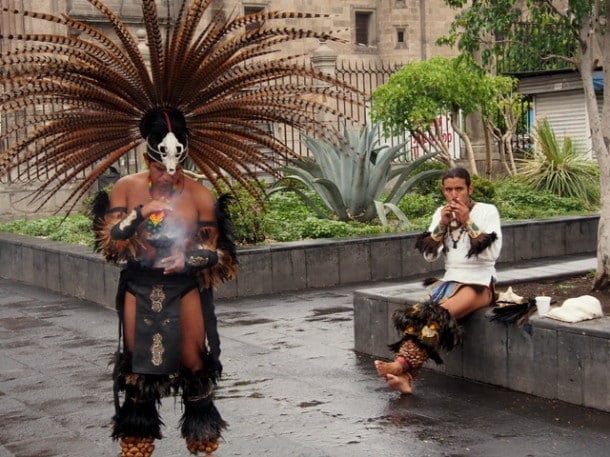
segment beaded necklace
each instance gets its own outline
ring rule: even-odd
[[[453,238],[453,231],[451,228],[451,223],[448,232],[448,237],[451,239],[452,243],[453,249],[457,249],[459,241],[465,235],[463,234],[467,232],[467,227],[463,224],[462,224],[459,232],[457,238]],[[470,200],[468,204],[470,211],[474,206],[475,202],[471,200]],[[457,226],[453,228],[457,229]]]
[[[158,234],[162,230],[165,217],[165,211],[158,211],[150,214],[146,221],[146,227],[149,232],[154,234]],[[156,200],[166,203],[170,203],[171,200],[177,189],[176,183],[173,183],[168,197],[163,195]],[[149,194],[151,199],[153,199],[153,184],[152,180],[149,175],[148,180],[148,188]]]
[[[448,230],[448,235],[451,240],[453,244],[453,249],[457,249],[458,243],[464,234],[467,230],[465,226],[463,224],[456,239],[453,238],[452,230]]]

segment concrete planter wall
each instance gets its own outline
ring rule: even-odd
[[[387,280],[414,279],[434,272],[443,265],[426,263],[414,248],[417,232],[408,232],[401,234],[339,240],[320,240],[286,243],[239,249],[240,268],[238,279],[225,284],[217,290],[217,297],[230,298],[301,290],[306,289]],[[119,267],[107,263],[89,248],[0,232],[0,277],[12,279],[109,306],[113,306]],[[543,221],[527,221],[503,224],[503,250],[499,263],[509,263],[525,260],[596,252],[598,216],[556,218]]]
[[[523,326],[489,321],[489,308],[474,312],[464,323],[464,338],[462,344],[449,353],[442,352],[444,363],[440,366],[429,360],[424,367],[447,375],[504,387],[513,390],[610,412],[610,378],[606,375],[610,369],[610,316],[571,324],[539,317],[536,313]],[[375,358],[391,359],[393,355],[387,345],[399,340],[401,335],[395,329],[392,318],[394,311],[419,302],[425,291],[420,282],[401,285],[355,290],[354,295],[354,351]]]

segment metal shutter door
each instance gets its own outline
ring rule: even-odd
[[[537,121],[546,117],[552,126],[559,141],[562,141],[565,136],[570,136],[573,142],[581,148],[583,152],[590,154],[592,146],[589,130],[588,119],[583,91],[577,90],[576,91],[556,92],[536,95],[535,100],[535,114]]]

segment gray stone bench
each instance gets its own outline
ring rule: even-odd
[[[522,326],[488,321],[489,308],[475,312],[464,321],[465,333],[463,344],[448,354],[443,354],[445,364],[437,365],[430,360],[425,367],[445,374],[504,387],[526,393],[610,412],[610,317],[570,324],[534,315]],[[386,345],[397,340],[399,336],[392,323],[391,316],[395,309],[417,302],[423,295],[424,289],[419,283],[359,290],[354,292],[354,316],[355,350],[375,358],[389,359],[393,356]]]

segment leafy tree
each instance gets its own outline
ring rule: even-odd
[[[569,17],[565,14],[556,14],[557,10],[551,4],[567,3],[567,0],[562,2],[543,0],[484,0],[472,2],[465,0],[444,0],[447,5],[461,9],[456,15],[448,34],[438,40],[438,44],[456,45],[463,54],[474,56],[492,71],[516,73],[566,68],[570,68],[570,63],[566,56],[572,55],[577,50],[577,42]],[[589,0],[569,2],[583,6]]]
[[[327,218],[333,215],[342,221],[352,220],[362,222],[369,221],[378,216],[382,223],[387,223],[386,214],[392,212],[406,225],[408,220],[397,204],[413,185],[423,179],[440,175],[442,171],[436,169],[424,171],[413,176],[408,175],[419,165],[437,154],[427,154],[406,165],[393,166],[393,162],[404,153],[405,142],[390,147],[381,143],[377,126],[370,127],[366,125],[357,133],[346,126],[342,137],[333,143],[304,135],[304,142],[316,160],[301,159],[294,162],[283,170],[285,177],[271,192],[290,190],[297,193],[320,217]],[[304,186],[317,194],[325,207],[321,208],[317,203],[300,190],[299,186]],[[392,188],[383,201],[379,200],[386,189],[392,183]],[[288,181],[287,186],[281,184]]]
[[[513,25],[522,22],[528,22],[533,29],[541,30],[548,24],[552,24],[554,41],[566,42],[565,55],[558,56],[573,65],[581,74],[594,154],[600,167],[601,207],[598,231],[597,268],[592,289],[610,288],[610,97],[605,95],[602,108],[598,104],[593,83],[593,72],[600,66],[604,68],[604,86],[607,91],[610,86],[610,36],[607,32],[607,25],[610,21],[610,9],[606,3],[599,0],[572,0],[560,1],[538,0],[479,0],[475,2],[464,0],[445,0],[446,4],[463,9],[457,16],[447,41],[456,44],[463,54],[471,57],[480,56],[484,64],[492,64],[492,57],[502,43],[496,43],[496,37],[510,37]],[[557,57],[556,50],[549,49],[543,58]]]
[[[448,115],[453,128],[464,144],[469,168],[472,174],[478,174],[471,139],[466,127],[462,126],[461,115],[466,116],[481,111],[491,123],[490,115],[498,111],[497,105],[499,96],[511,93],[514,83],[512,78],[491,76],[475,65],[471,59],[435,57],[429,60],[407,64],[391,76],[385,84],[376,88],[372,95],[372,120],[382,123],[387,135],[398,135],[408,130],[414,139],[427,151],[440,151],[443,159],[451,166],[455,166],[445,132],[441,131],[436,120],[443,115]]]

